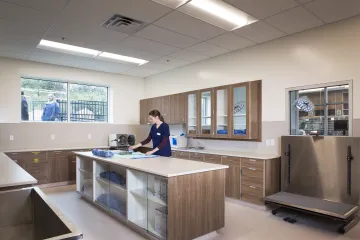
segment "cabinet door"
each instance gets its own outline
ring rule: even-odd
[[[68,161],[69,177],[69,181],[76,181],[76,155],[71,153],[71,154],[68,155]]]
[[[228,169],[226,171],[226,182],[225,193],[226,197],[234,198],[236,199],[240,199],[240,168],[241,167],[237,166],[230,165]]]
[[[177,94],[179,99],[179,103],[177,107],[178,111],[178,119],[180,124],[182,124],[186,123],[186,101],[185,94],[183,93],[179,93],[181,94]]]
[[[181,93],[179,94],[175,94],[170,96],[170,124],[180,124],[185,123],[186,120],[185,115],[185,94]]]
[[[196,92],[187,93],[187,136],[195,136],[199,135],[198,126],[198,93]]]
[[[232,100],[231,98],[231,117],[232,115],[231,124],[231,137],[241,139],[248,139],[248,133],[249,119],[248,117],[249,101],[248,99],[249,93],[248,83],[243,83],[239,84],[233,85],[231,87]]]
[[[148,123],[148,100],[146,99],[142,100],[140,100],[140,124],[144,124],[143,125]]]
[[[206,90],[201,90],[199,96],[200,94],[200,105],[199,109],[200,113],[200,133],[201,137],[210,137],[214,135],[213,126],[213,89],[208,89]]]
[[[70,180],[69,169],[69,162],[66,156],[54,156],[56,157],[49,158],[50,168],[50,182],[53,183],[61,182],[65,182]]]
[[[229,114],[230,110],[230,106],[229,99],[230,91],[229,87],[225,86],[227,87],[221,87],[215,88],[214,92],[215,94],[214,99],[215,97],[215,114],[214,119],[215,137],[220,138],[228,138],[230,135],[230,118]]]
[[[171,121],[170,106],[170,96],[163,96],[165,97],[161,97],[161,109],[159,110],[164,118],[165,120],[165,122],[171,123],[172,119]]]

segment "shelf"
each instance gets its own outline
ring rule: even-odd
[[[94,173],[90,172],[89,172],[83,169],[79,168],[78,170],[83,173],[84,173],[92,175]]]
[[[138,219],[140,220],[130,221],[131,222],[140,227],[146,230],[147,230],[147,220],[145,219]]]
[[[137,196],[145,200],[148,200],[152,202],[157,203],[164,206],[167,206],[167,203],[164,201],[158,198],[153,194],[149,191],[147,192],[148,196],[146,196],[144,195],[144,191],[143,189],[140,189],[136,190],[132,190],[130,191],[132,194]]]
[[[211,116],[202,116],[202,118],[211,118]]]
[[[247,115],[245,114],[234,114],[234,117],[245,117]]]
[[[228,115],[217,115],[217,117],[228,117]]]
[[[98,177],[95,179],[101,183],[105,184],[109,184],[110,186],[122,191],[126,191],[126,188],[125,188],[120,185],[113,183],[110,181],[104,179],[100,177]]]
[[[234,126],[246,126],[246,124],[234,124]]]

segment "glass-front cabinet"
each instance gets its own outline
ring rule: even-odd
[[[231,103],[232,109],[231,108],[232,116],[232,134],[231,132],[232,137],[241,138],[246,138],[248,134],[248,107],[249,103],[248,98],[248,89],[249,89],[246,83],[242,84],[233,85],[231,89],[232,89],[232,105]]]
[[[215,131],[215,136],[221,138],[225,138],[229,136],[230,135],[229,122],[230,118],[229,117],[229,94],[230,92],[229,87],[226,86],[224,87],[215,88],[214,93],[215,91],[215,115],[214,119]]]
[[[200,99],[200,122],[201,120],[200,128],[200,135],[205,137],[208,136],[214,135],[213,126],[213,117],[214,107],[212,103],[213,95],[213,89],[209,89],[205,90],[199,91]]]
[[[187,93],[187,135],[190,136],[195,136],[199,134],[198,127],[198,120],[197,115],[198,103],[198,93],[196,92],[190,92],[192,93]]]

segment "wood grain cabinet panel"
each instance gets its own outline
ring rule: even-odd
[[[219,155],[208,154],[204,154],[204,161],[210,163],[217,164],[221,164],[222,160],[221,162],[221,156]]]
[[[190,160],[199,161],[204,161],[204,154],[200,153],[196,153],[190,152],[190,156],[189,158]]]
[[[230,165],[228,169],[226,169],[226,179],[225,192],[225,196],[228,197],[236,199],[240,199],[241,198],[240,191],[240,183],[241,179],[240,172],[241,170],[239,166],[234,166]]]

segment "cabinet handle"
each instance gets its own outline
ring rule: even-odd
[[[256,171],[256,168],[248,168],[249,170]]]
[[[72,161],[72,163],[76,163],[76,159],[75,161]]]
[[[12,153],[12,155],[17,155],[19,153]]]
[[[250,186],[250,188],[256,189],[256,187],[254,186]]]
[[[19,160],[14,160],[15,163],[19,162],[17,161]]]
[[[39,173],[41,171],[35,171],[35,173]]]
[[[222,156],[222,158],[227,158],[227,156]]]
[[[250,159],[248,160],[251,162],[256,162],[258,160]]]

